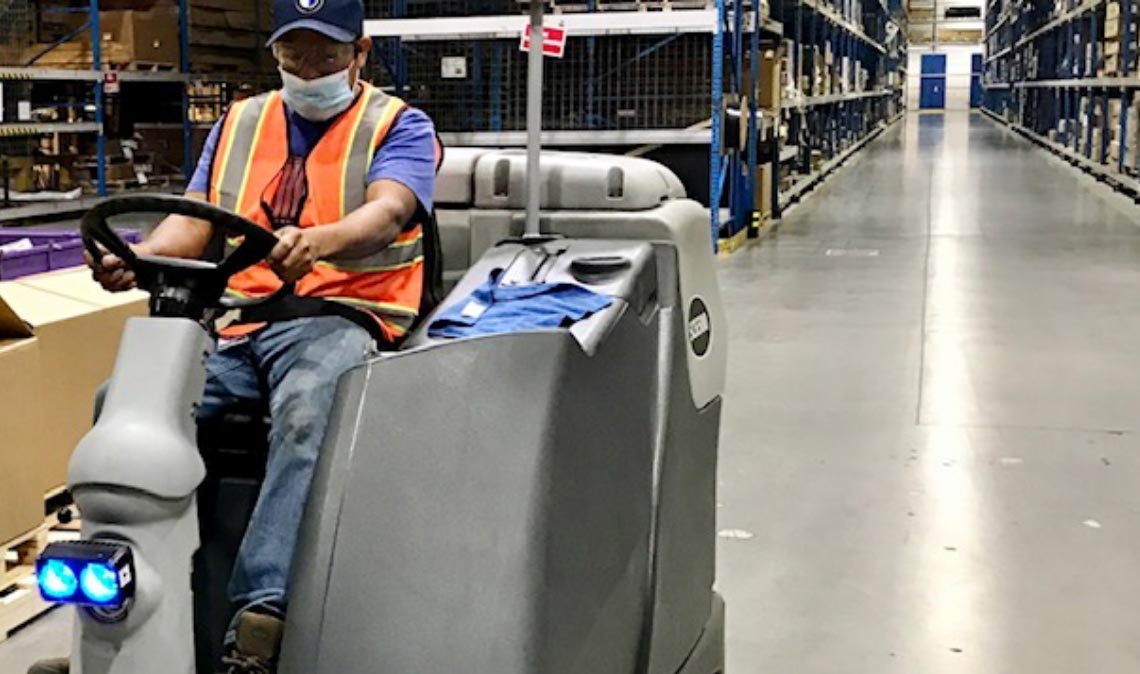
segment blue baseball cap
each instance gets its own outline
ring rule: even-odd
[[[300,29],[312,30],[339,42],[348,44],[355,42],[363,36],[364,8],[362,0],[274,0],[274,30],[268,42],[269,46],[280,40],[286,33]]]

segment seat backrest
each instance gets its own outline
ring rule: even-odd
[[[682,184],[675,174],[656,162],[632,157],[574,152],[547,152],[542,154],[541,173],[542,196],[541,209],[554,211],[571,210],[636,211],[654,208],[669,200],[684,198],[686,194]],[[526,209],[527,194],[525,152],[511,150],[482,155],[477,162],[474,193],[475,206],[480,209]]]
[[[437,179],[434,197],[436,208],[442,210],[472,209],[475,202],[475,179],[476,167],[480,159],[494,151],[481,148],[456,147],[447,149]]]
[[[438,176],[434,197],[441,250],[444,288],[450,290],[471,265],[473,258],[471,247],[471,213],[475,203],[475,184],[476,166],[481,158],[496,151],[480,148],[450,148],[446,154]]]
[[[423,321],[444,299],[446,292],[444,284],[444,255],[437,216],[434,207],[431,213],[426,214],[426,219],[422,224],[424,264],[424,286],[421,298],[419,315],[416,324]],[[437,176],[443,167],[447,154],[441,140],[436,136],[436,162]]]

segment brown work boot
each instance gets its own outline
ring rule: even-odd
[[[69,658],[60,658],[56,659],[44,660],[36,663],[29,669],[28,674],[69,674],[70,666]]]
[[[280,618],[251,611],[247,611],[239,617],[236,628],[236,642],[228,651],[222,661],[224,674],[274,674],[276,667],[284,630],[284,622]]]

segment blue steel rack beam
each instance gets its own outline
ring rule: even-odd
[[[182,97],[183,134],[184,152],[183,173],[189,182],[195,167],[191,150],[194,146],[194,127],[190,119],[190,104],[189,85],[183,87]],[[191,69],[190,54],[190,33],[188,0],[179,0],[179,33],[180,55],[180,71],[184,74],[189,74]]]
[[[95,108],[96,122],[99,126],[97,138],[97,183],[99,196],[106,196],[107,192],[106,175],[106,154],[104,120],[104,88],[102,78],[95,85]],[[101,29],[99,0],[90,0],[90,24],[92,35],[93,68],[97,71],[102,71],[102,33]]]
[[[720,207],[722,199],[722,189],[725,170],[721,155],[723,111],[724,57],[724,35],[723,28],[726,17],[726,0],[716,0],[717,19],[712,36],[711,118],[710,181],[710,226],[714,253],[717,252],[720,232]]]

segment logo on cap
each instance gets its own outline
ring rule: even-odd
[[[296,0],[296,4],[299,11],[306,14],[311,14],[320,10],[324,4],[324,0]]]

